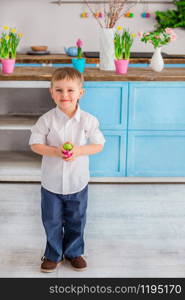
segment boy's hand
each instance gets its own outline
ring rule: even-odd
[[[76,145],[73,145],[73,148],[70,152],[69,150],[69,154],[72,154],[71,157],[70,157],[65,160],[70,161],[76,160],[75,159],[75,158],[81,155],[81,147]]]
[[[68,151],[63,148],[63,146],[64,144],[56,148],[55,149],[55,154],[56,156],[61,158],[65,160],[70,156],[72,156],[72,155],[68,149]],[[71,145],[73,146],[72,143]],[[69,143],[68,141],[67,143]]]
[[[64,156],[63,152],[62,154],[61,145],[59,148],[58,146],[55,150],[55,153],[57,157],[63,158]]]
[[[80,146],[74,145],[71,143],[70,143],[72,146],[72,150],[68,151],[67,151],[63,148],[63,144],[62,147],[62,151],[63,159],[66,161],[74,161],[76,157],[77,157],[81,154],[80,150]],[[67,143],[69,143],[68,141]]]

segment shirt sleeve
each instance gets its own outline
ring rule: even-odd
[[[105,140],[105,139],[102,133],[99,128],[99,122],[94,116],[92,119],[88,120],[88,128],[86,134],[87,138],[89,142],[89,143],[94,144],[103,144],[104,146]]]
[[[49,132],[49,129],[47,125],[46,119],[42,116],[37,120],[37,121],[35,125],[31,128],[31,135],[29,141],[29,145],[36,144],[46,144],[46,138]]]

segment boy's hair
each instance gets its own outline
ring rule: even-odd
[[[57,68],[54,72],[52,76],[51,83],[51,88],[53,87],[53,83],[56,81],[63,80],[63,79],[72,80],[78,80],[81,85],[83,85],[84,79],[82,74],[77,70],[71,67],[63,67],[61,68]]]

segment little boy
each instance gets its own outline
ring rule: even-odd
[[[81,73],[72,68],[67,67],[57,69],[52,76],[50,92],[55,104],[57,106],[41,116],[31,130],[32,133],[29,141],[32,151],[43,156],[42,161],[41,174],[41,198],[42,220],[46,235],[47,243],[41,266],[41,271],[46,272],[51,272],[56,270],[57,266],[63,262],[64,258],[69,260],[74,269],[80,271],[86,269],[87,264],[83,256],[84,250],[84,230],[86,219],[86,213],[88,193],[89,169],[89,164],[88,155],[94,154],[102,150],[105,140],[103,135],[99,129],[99,124],[97,119],[90,114],[80,109],[78,102],[84,93],[83,86],[83,77]],[[65,143],[72,144],[72,150],[68,151],[68,155],[63,147]]]

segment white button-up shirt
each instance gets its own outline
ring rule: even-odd
[[[49,111],[40,117],[36,123],[31,129],[31,134],[29,142],[29,145],[36,144],[45,144],[45,145],[58,147],[68,141],[79,146],[87,144],[104,144],[105,140],[103,135],[99,128],[99,122],[94,116],[80,109],[79,105],[74,117],[70,118],[57,107]],[[72,194],[81,191],[87,184],[89,180],[89,159],[88,155],[77,156],[74,161],[66,161],[59,157],[54,157],[43,155],[42,159],[41,174],[41,183],[43,187],[52,192],[60,194]]]

